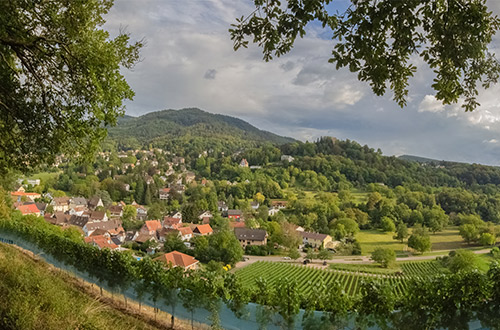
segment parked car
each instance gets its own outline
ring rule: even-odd
[[[241,261],[248,261],[249,259],[249,257],[244,257],[246,256],[242,257]]]
[[[309,263],[312,262],[308,259],[305,259],[303,262],[304,265]]]
[[[291,258],[287,256],[283,257],[283,260],[291,260]]]

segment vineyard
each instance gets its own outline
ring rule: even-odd
[[[407,276],[417,276],[421,277],[436,274],[442,272],[442,267],[435,261],[431,261],[427,262],[412,262],[402,263],[400,266],[403,272]]]
[[[312,286],[310,283],[315,283],[320,280],[327,285],[332,282],[337,281],[344,286],[344,291],[351,295],[356,295],[359,291],[360,285],[363,280],[369,280],[374,278],[374,276],[370,276],[339,271],[326,270],[297,265],[292,265],[284,263],[268,262],[259,261],[237,271],[237,276],[241,278],[244,286],[251,288],[255,286],[255,280],[260,277],[266,279],[270,284],[274,284],[279,279],[283,277],[296,281],[300,292],[305,295],[309,292]],[[403,278],[394,276],[380,277],[376,276],[382,280],[389,283],[396,295],[401,295],[406,286]]]

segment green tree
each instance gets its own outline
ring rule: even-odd
[[[396,229],[396,227],[393,220],[391,218],[387,217],[383,217],[381,220],[381,226],[383,231],[386,232],[394,232]]]
[[[394,250],[387,248],[377,248],[372,252],[371,257],[371,259],[378,263],[380,263],[382,267],[387,268],[392,267],[394,264],[396,260],[396,254]]]
[[[496,237],[493,235],[489,233],[482,233],[479,239],[479,243],[484,246],[491,246],[495,245],[496,241]]]
[[[112,5],[112,1],[73,2],[59,0],[50,2],[29,2],[17,0],[0,2],[0,86],[0,137],[0,170],[3,174],[6,168],[23,168],[53,161],[56,155],[62,152],[68,154],[93,155],[106,133],[106,126],[115,124],[117,117],[123,114],[123,99],[132,99],[133,93],[120,72],[121,67],[132,68],[139,58],[140,42],[130,45],[128,34],[121,34],[114,39],[101,27],[105,22],[104,17]]]
[[[295,249],[290,249],[289,254],[288,252],[288,256],[293,260],[296,260],[300,258],[301,255],[300,254],[298,250],[294,248]]]
[[[468,2],[416,1],[354,1],[344,13],[326,9],[331,0],[314,0],[306,2],[291,0],[284,3],[278,0],[264,1],[254,0],[256,10],[246,17],[240,17],[230,30],[235,50],[248,46],[248,37],[263,48],[264,60],[269,61],[274,56],[280,56],[291,51],[297,36],[303,37],[306,33],[306,26],[309,22],[317,20],[325,27],[331,28],[334,41],[332,56],[328,62],[334,63],[337,68],[348,67],[351,72],[358,72],[358,79],[369,83],[376,95],[383,95],[388,87],[392,90],[395,101],[402,107],[406,105],[409,78],[413,76],[417,69],[411,58],[418,54],[433,70],[436,76],[432,85],[436,93],[436,98],[445,104],[456,103],[463,96],[465,111],[471,111],[477,107],[477,84],[488,87],[497,81],[500,71],[500,65],[488,47],[500,24],[499,19],[490,12],[485,4],[485,0]]]
[[[275,307],[277,312],[283,319],[283,328],[288,329],[294,329],[295,317],[299,312],[300,302],[300,295],[297,284],[294,280],[291,280],[283,276],[276,284],[276,292],[275,299],[273,303]]]
[[[431,246],[432,246],[427,228],[423,227],[422,226],[417,224],[413,229],[412,234],[408,239],[408,245],[411,249],[412,248],[421,253],[431,250]]]
[[[314,251],[313,249],[309,248],[308,250],[307,248],[306,255],[306,259],[312,260],[311,261],[317,257],[317,255]]]
[[[459,232],[463,239],[469,244],[479,239],[480,235],[479,231],[475,225],[468,223],[464,224],[459,227]]]
[[[396,233],[393,237],[393,239],[396,239],[401,241],[402,244],[404,240],[404,239],[408,237],[409,236],[408,229],[405,223],[401,222],[399,222],[396,228]]]
[[[449,255],[445,260],[445,266],[447,267],[454,273],[461,271],[470,271],[478,268],[479,261],[480,257],[473,252],[468,250],[459,250],[455,251],[451,251]]]
[[[328,260],[332,259],[332,253],[326,249],[321,249],[318,253],[317,257],[321,260]]]

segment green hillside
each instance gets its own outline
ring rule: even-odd
[[[126,116],[120,119],[117,126],[109,129],[109,138],[117,144],[119,148],[126,149],[152,145],[156,147],[174,149],[189,145],[199,146],[199,149],[210,149],[233,151],[246,147],[252,147],[267,144],[279,145],[296,141],[291,138],[279,136],[269,132],[261,130],[240,119],[224,115],[210,113],[194,108],[177,110],[166,110],[149,113],[139,117]]]
[[[65,279],[61,274],[54,272],[44,263],[36,262],[12,247],[0,243],[0,329],[152,329],[156,328],[97,301],[78,290]]]

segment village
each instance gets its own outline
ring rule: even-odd
[[[170,266],[181,267],[186,270],[200,268],[200,261],[193,257],[196,239],[201,236],[209,236],[218,231],[229,229],[239,243],[240,251],[235,255],[240,256],[246,251],[252,254],[252,247],[264,247],[268,245],[268,232],[258,226],[254,220],[260,207],[259,201],[249,201],[250,210],[244,210],[236,208],[230,209],[225,201],[217,201],[217,211],[213,212],[207,209],[197,213],[195,220],[187,221],[180,209],[167,212],[161,218],[153,219],[148,215],[148,206],[138,204],[135,200],[128,204],[123,201],[112,202],[105,205],[101,197],[96,195],[89,198],[78,196],[53,196],[50,192],[42,193],[35,192],[41,183],[39,179],[18,179],[18,189],[10,193],[13,202],[13,207],[23,215],[39,216],[52,225],[75,231],[81,235],[86,243],[102,249],[129,251],[139,260],[147,255]],[[186,186],[206,186],[209,180],[197,177],[193,172],[186,170],[184,158],[174,156],[164,172],[157,170],[153,174],[163,182],[167,182],[167,177],[175,177],[175,180],[163,187],[158,188],[156,197],[160,204],[172,200],[172,194],[181,195],[186,191]],[[333,251],[338,241],[334,241],[330,235],[306,231],[301,226],[293,225],[294,235],[295,249],[328,249]],[[268,217],[274,217],[287,208],[288,200],[272,200],[266,209]],[[174,250],[165,252],[165,248],[171,241],[182,242],[182,251]],[[150,157],[149,165],[158,167],[159,163],[155,159],[154,152],[137,150],[136,153],[143,152]],[[121,170],[125,172],[141,164],[139,159],[132,163],[123,163]],[[124,219],[134,222],[137,229],[127,231],[124,227]],[[249,168],[248,162],[243,158],[237,165],[242,168]],[[118,154],[118,158],[123,160],[130,156],[130,152]],[[153,177],[146,175],[145,180],[147,185],[153,184]],[[100,153],[101,158],[109,161],[109,153]],[[288,163],[293,161],[293,157],[287,156],[281,158]],[[124,189],[129,191],[131,185],[123,184]],[[243,261],[249,258],[244,257],[234,262]],[[177,177],[174,165],[180,172]],[[143,162],[148,162],[147,157],[143,157]],[[225,224],[221,229],[221,220]],[[290,260],[289,256],[282,259]]]

